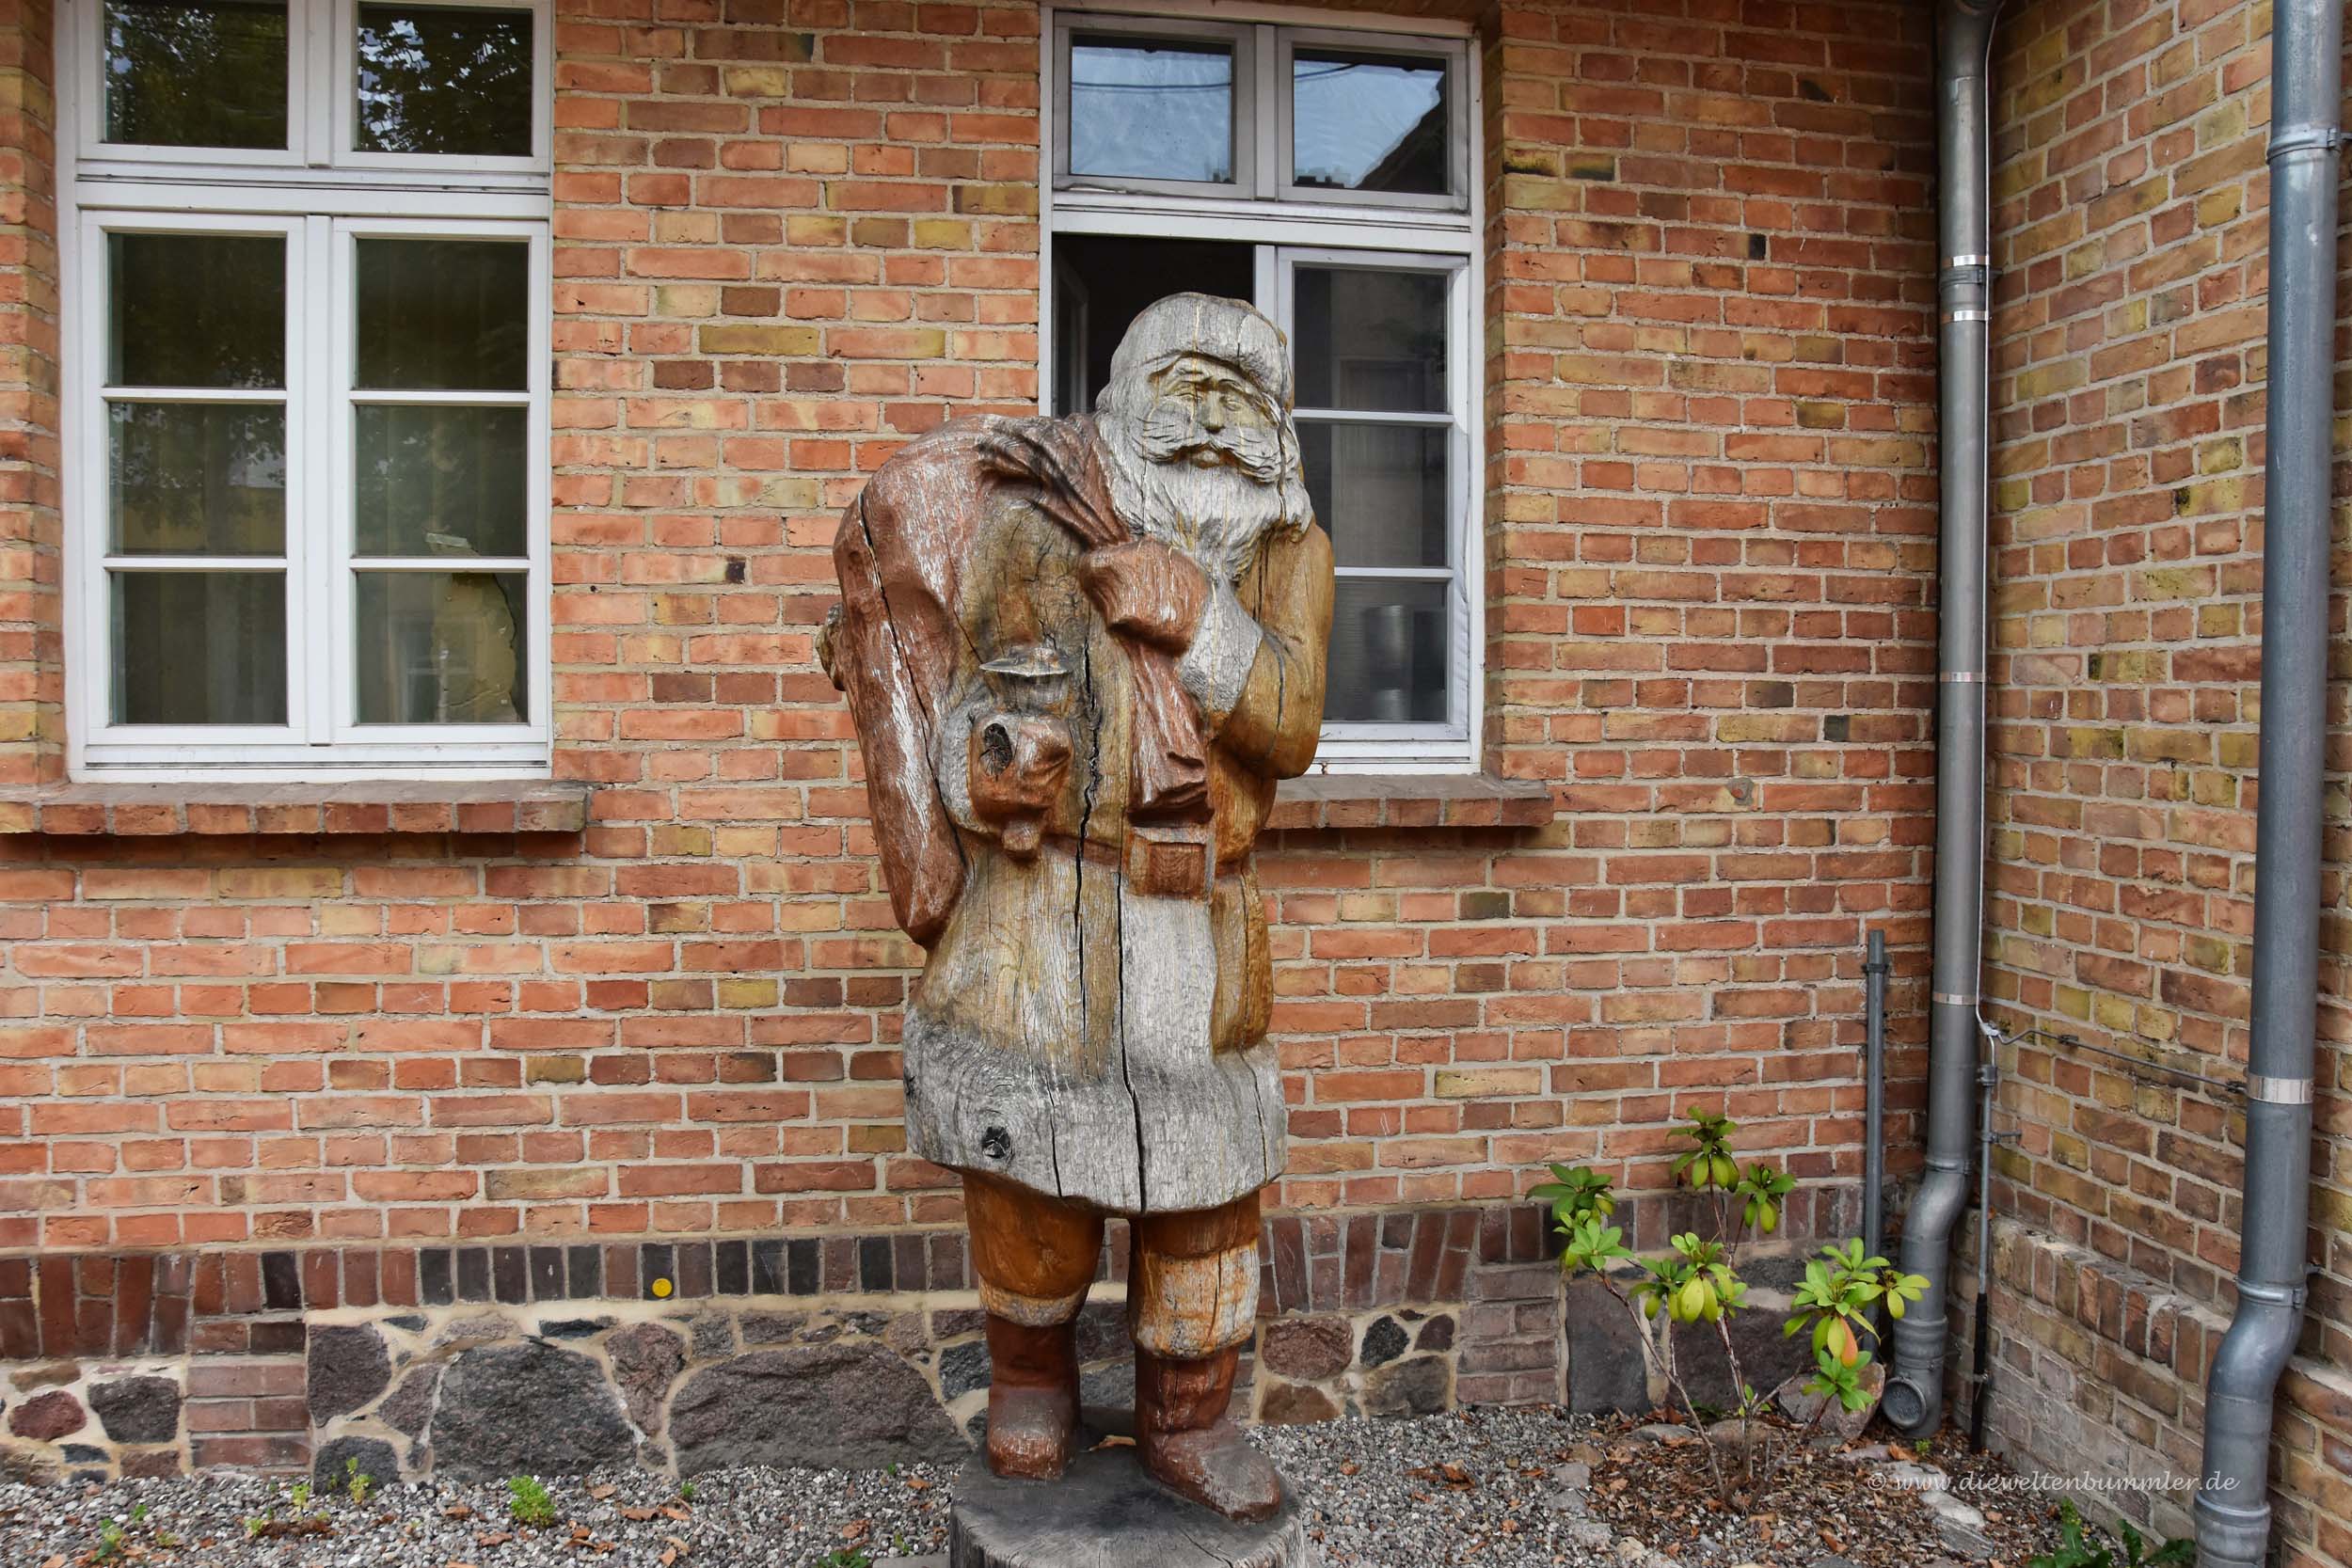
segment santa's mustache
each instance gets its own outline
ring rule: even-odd
[[[1272,431],[1232,425],[1215,432],[1200,427],[1187,411],[1163,405],[1149,414],[1137,434],[1137,443],[1149,458],[1166,464],[1204,451],[1217,452],[1258,482],[1268,483],[1279,477],[1281,468],[1279,437]]]

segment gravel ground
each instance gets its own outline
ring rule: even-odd
[[[698,1476],[689,1495],[652,1474],[632,1472],[548,1482],[558,1523],[539,1529],[517,1525],[503,1484],[443,1482],[384,1488],[363,1506],[337,1495],[296,1507],[288,1482],[224,1475],[40,1488],[0,1484],[0,1564],[11,1568],[546,1568],[554,1564],[649,1568],[852,1568],[860,1551],[881,1559],[944,1548],[949,1472],[914,1465],[894,1473],[747,1468]],[[1752,1561],[1808,1568],[1834,1550],[1860,1568],[1915,1568],[1938,1556],[1931,1513],[1900,1489],[1866,1486],[1853,1465],[1823,1458],[1767,1504],[1782,1513],[1764,1526],[1710,1513],[1677,1478],[1678,1449],[1627,1441],[1622,1421],[1603,1426],[1550,1409],[1483,1409],[1417,1419],[1353,1419],[1257,1432],[1298,1490],[1327,1568],[1624,1568],[1598,1521],[1631,1530],[1687,1568]],[[1569,1504],[1564,1478],[1590,1465],[1590,1516]]]

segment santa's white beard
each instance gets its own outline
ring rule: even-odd
[[[1262,481],[1230,460],[1199,465],[1188,451],[1161,458],[1149,453],[1123,419],[1105,417],[1100,420],[1104,474],[1117,515],[1141,537],[1152,539],[1183,552],[1216,582],[1232,585],[1248,566],[1263,535],[1286,515],[1282,484]]]

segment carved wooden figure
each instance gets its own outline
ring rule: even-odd
[[[876,832],[897,917],[929,956],[904,1027],[907,1129],[914,1152],[961,1172],[993,1361],[986,1458],[1002,1477],[1057,1477],[1071,1461],[1078,1425],[1074,1320],[1093,1275],[1105,1214],[1133,1217],[1128,1318],[1137,1349],[1137,1457],[1163,1485],[1237,1519],[1270,1516],[1282,1500],[1279,1477],[1226,1415],[1237,1360],[1257,1308],[1261,1191],[1283,1167],[1286,1117],[1267,1020],[1271,974],[1251,851],[1280,780],[1309,767],[1321,721],[1333,584],[1330,544],[1312,518],[1298,461],[1288,349],[1279,329],[1246,303],[1184,293],[1158,301],[1134,322],[1092,418],[958,420],[912,444],[879,470],[845,515],[834,552],[844,602],[826,637],[826,666],[848,697],[863,750]]]

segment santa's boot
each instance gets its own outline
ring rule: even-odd
[[[993,1366],[985,1446],[991,1471],[1001,1477],[1041,1480],[1059,1478],[1076,1450],[1078,1425],[1078,1379],[1074,1321],[1031,1327],[991,1313],[985,1330]]]
[[[1251,1520],[1271,1516],[1282,1503],[1281,1483],[1272,1464],[1226,1415],[1240,1353],[1236,1345],[1198,1359],[1183,1360],[1164,1357],[1138,1347],[1136,1356],[1136,1440],[1142,1466],[1159,1482],[1184,1497],[1231,1518]]]

